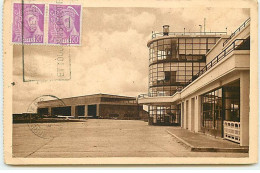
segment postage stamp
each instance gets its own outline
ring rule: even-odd
[[[49,18],[48,39],[48,43],[50,44],[71,45],[79,45],[80,43],[80,30],[81,20],[80,22],[81,14],[81,6],[79,5],[64,5],[50,4],[49,7]]]
[[[40,44],[44,43],[44,20],[45,4],[30,4],[18,3],[14,3],[13,6],[13,15],[12,36],[12,41],[13,43],[32,44]]]

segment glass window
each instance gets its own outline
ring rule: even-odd
[[[220,132],[221,134],[222,114],[222,88],[221,88],[219,89],[218,89],[209,93],[202,95],[202,117],[203,121],[202,126],[207,129],[213,129]]]
[[[224,90],[224,99],[225,109],[225,120],[230,121],[240,122],[240,87],[225,87]]]

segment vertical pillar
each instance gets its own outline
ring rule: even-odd
[[[99,117],[100,115],[99,116],[100,112],[100,104],[97,104],[96,110],[97,108],[96,112],[96,116]]]
[[[245,71],[247,72],[241,72],[240,77],[240,146],[249,146],[249,98],[250,80],[250,76],[249,71]]]
[[[84,115],[86,118],[88,115],[88,105],[85,105],[85,109],[84,112],[85,110]]]
[[[187,111],[188,121],[188,130],[190,130],[191,132],[192,128],[192,114],[191,116],[192,112],[192,109],[191,111],[192,107],[191,104],[192,106],[192,100],[191,98],[188,102],[187,107],[188,105],[188,111],[187,109],[188,113]]]
[[[48,107],[48,116],[52,116],[52,108],[50,107]]]
[[[75,113],[75,106],[71,106],[71,116],[73,116],[73,117],[77,118],[77,115]]]
[[[191,131],[195,131],[195,127],[194,129],[195,123],[195,114],[194,116],[195,112],[195,109],[194,111],[195,107],[195,98],[191,98],[190,109],[190,124],[191,128],[190,129]]]
[[[181,105],[181,127],[184,128],[184,102],[182,102]]]
[[[186,111],[185,109],[185,119],[186,119],[185,123],[186,129],[188,129],[189,119],[188,113],[189,111],[189,102],[190,101],[186,100],[185,107]]]
[[[152,106],[153,118],[153,124],[156,124],[157,122],[157,106]]]
[[[186,101],[184,101],[184,129],[188,129],[188,100]]]
[[[194,117],[194,128],[195,132],[199,132],[201,129],[201,96],[196,96],[195,98],[195,102]]]

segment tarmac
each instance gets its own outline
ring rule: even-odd
[[[13,142],[12,146],[13,150],[13,157],[21,158],[73,158],[96,157],[220,157],[241,158],[248,157],[248,153],[224,152],[211,152],[203,151],[193,152],[190,148],[184,145],[168,132],[175,133],[181,129],[179,127],[159,126],[149,126],[148,123],[140,120],[119,120],[97,119],[89,119],[84,122],[71,122],[49,123],[40,123],[36,125],[20,124],[13,124]]]

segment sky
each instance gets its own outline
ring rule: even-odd
[[[82,15],[81,46],[71,47],[64,47],[63,58],[64,56],[64,68],[68,77],[70,75],[69,80],[56,80],[57,66],[57,55],[60,49],[58,46],[24,46],[24,66],[23,66],[21,46],[14,45],[13,52],[13,80],[15,84],[13,87],[13,113],[21,113],[25,112],[34,99],[43,95],[52,95],[61,98],[101,93],[130,96],[136,97],[139,94],[147,93],[148,89],[148,54],[147,41],[151,39],[152,30],[162,32],[162,25],[170,25],[170,32],[182,32],[184,27],[187,32],[200,32],[199,25],[203,25],[204,18],[206,18],[206,32],[212,31],[226,31],[226,27],[229,34],[237,29],[250,15],[249,9],[213,8],[111,8],[107,8],[93,7],[91,8],[83,8]],[[26,79],[33,79],[37,81],[23,82],[23,67],[26,75]]]

